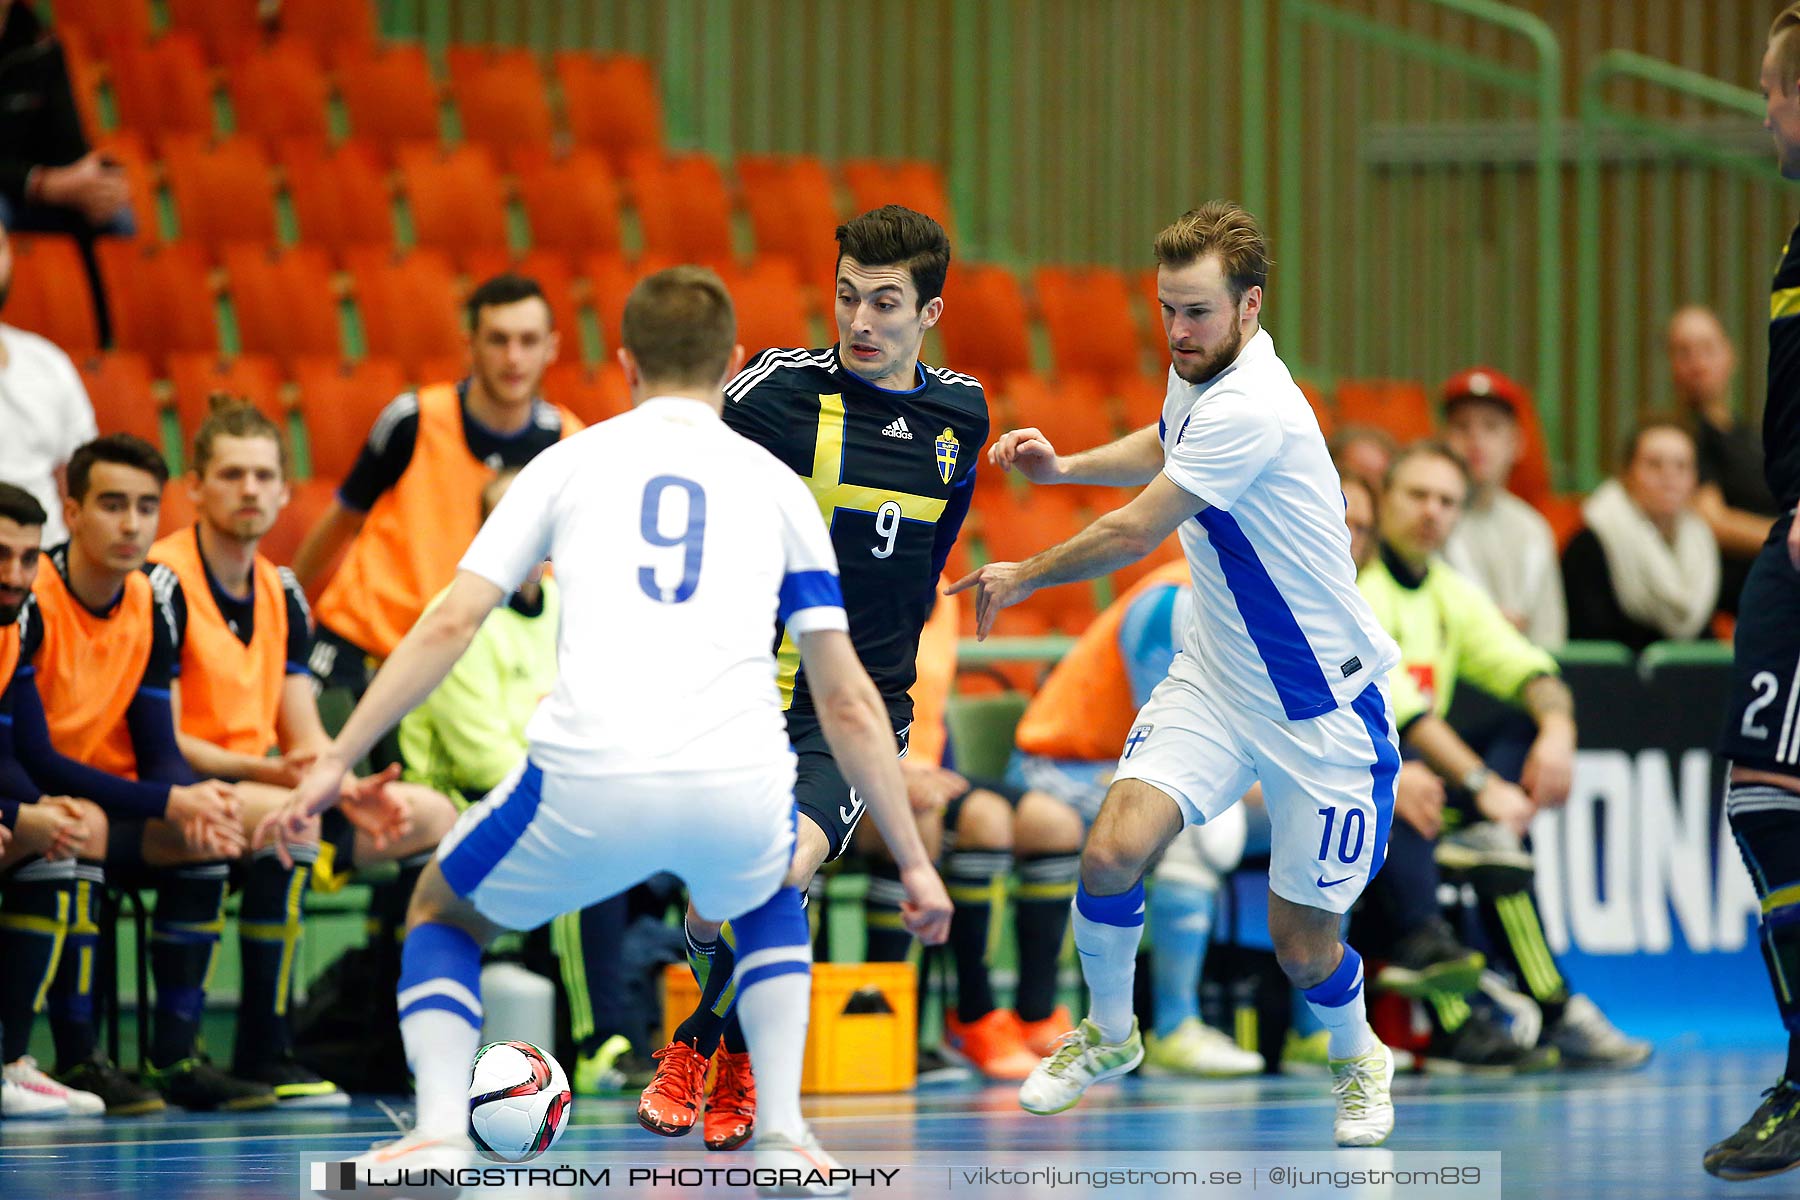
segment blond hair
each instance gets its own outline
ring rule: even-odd
[[[1271,265],[1263,232],[1253,215],[1231,201],[1214,200],[1186,213],[1160,232],[1153,247],[1158,264],[1174,268],[1186,267],[1213,253],[1218,255],[1235,300],[1241,300],[1250,287],[1265,287]]]
[[[279,426],[246,398],[223,392],[213,392],[208,399],[208,413],[196,432],[190,459],[192,474],[203,478],[212,460],[214,440],[220,436],[247,438],[267,437],[274,442],[277,449],[279,466],[283,480],[289,476],[289,454],[286,440]]]
[[[1771,25],[1768,37],[1769,44],[1775,51],[1776,62],[1779,70],[1779,84],[1784,94],[1800,79],[1800,38],[1784,36],[1800,26],[1800,2],[1790,4],[1775,17]]]
[[[720,382],[729,364],[737,332],[731,296],[716,273],[700,266],[678,266],[649,275],[635,286],[627,299],[621,324],[622,343],[636,361],[642,378],[653,383],[680,386],[706,386]]]

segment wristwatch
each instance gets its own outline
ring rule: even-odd
[[[1472,795],[1478,795],[1490,780],[1493,772],[1483,763],[1473,768],[1462,777],[1461,786]]]

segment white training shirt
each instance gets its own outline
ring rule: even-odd
[[[1178,530],[1198,600],[1183,639],[1183,648],[1221,697],[1273,717],[1300,721],[1345,706],[1399,662],[1399,651],[1357,589],[1340,482],[1313,411],[1278,356],[1267,332],[1258,330],[1231,365],[1203,385],[1189,385],[1171,370],[1160,427],[1165,453],[1164,475],[1209,506]]]
[[[459,564],[510,594],[535,564],[550,558],[563,596],[556,684],[526,727],[532,760],[550,772],[574,775],[708,771],[766,765],[791,752],[776,683],[774,632],[778,618],[794,634],[847,629],[833,548],[818,507],[798,476],[759,446],[728,429],[710,407],[697,400],[661,396],[546,449],[523,469]]]
[[[34,333],[0,323],[0,345],[4,346],[6,362],[0,369],[0,445],[0,480],[26,489],[39,501],[48,516],[41,543],[48,548],[68,539],[54,470],[68,461],[75,449],[97,436],[95,416],[79,374],[67,354],[50,341]]]

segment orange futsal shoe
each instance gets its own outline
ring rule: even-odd
[[[1030,1052],[1041,1059],[1049,1057],[1055,1053],[1061,1038],[1075,1027],[1067,1007],[1058,1005],[1050,1016],[1040,1020],[1027,1022],[1021,1021],[1020,1025],[1026,1045]]]
[[[1039,1058],[1028,1049],[1020,1024],[1013,1011],[996,1009],[976,1020],[966,1024],[957,1019],[954,1009],[946,1013],[944,1049],[967,1063],[988,1079],[1023,1080],[1038,1066]]]
[[[636,1118],[645,1129],[669,1138],[683,1136],[691,1131],[697,1119],[708,1063],[691,1045],[676,1040],[655,1052],[651,1058],[659,1063],[654,1077],[642,1093]]]
[[[749,1053],[733,1054],[721,1048],[715,1058],[717,1067],[707,1100],[704,1121],[704,1140],[706,1148],[713,1151],[730,1151],[742,1145],[752,1136],[755,1126],[756,1102],[755,1084]]]

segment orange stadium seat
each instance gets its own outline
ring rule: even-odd
[[[589,281],[592,300],[603,338],[606,361],[612,361],[613,352],[620,346],[620,330],[624,305],[631,289],[640,278],[673,264],[669,259],[647,258],[633,264],[616,254],[600,254],[586,257],[581,262],[582,273]]]
[[[464,356],[466,342],[458,308],[459,294],[455,273],[442,252],[422,248],[403,256],[369,247],[350,250],[346,264],[354,284],[356,301],[369,353],[397,358],[409,373],[431,359]]]
[[[724,265],[734,260],[730,203],[721,172],[714,158],[703,154],[685,154],[662,159],[646,155],[634,161],[626,175],[644,241],[645,253],[684,262]]]
[[[381,161],[372,146],[360,140],[350,140],[334,148],[308,139],[285,139],[278,152],[287,191],[302,241],[325,248],[339,262],[353,245],[391,248],[395,241],[391,189]]]
[[[394,143],[412,140],[438,141],[441,137],[438,88],[423,49],[416,45],[384,44],[365,55],[343,55],[336,71],[337,90],[349,117],[351,133],[388,153]]]
[[[223,393],[245,399],[285,428],[286,409],[281,397],[281,374],[273,359],[262,355],[243,355],[230,359],[208,354],[177,353],[169,355],[168,372],[174,391],[175,409],[185,445],[209,411],[209,397],[215,393]]]
[[[1432,435],[1435,425],[1431,406],[1423,386],[1416,381],[1374,380],[1341,380],[1336,387],[1336,416],[1340,423],[1372,425],[1384,429],[1403,445]]]
[[[226,73],[226,85],[231,101],[237,133],[261,139],[272,148],[280,139],[294,137],[325,141],[330,137],[328,82],[314,48],[306,42],[287,38],[237,58]]]
[[[93,41],[94,51],[108,62],[108,76],[115,101],[119,126],[155,140],[170,133],[212,134],[214,127],[212,76],[199,41],[188,31],[174,31],[148,42],[128,42],[115,35]]]
[[[331,267],[323,248],[312,245],[291,247],[284,250],[257,243],[227,245],[222,256],[241,346],[245,351],[269,354],[286,365],[305,355],[336,356],[341,350],[341,326]]]
[[[1036,427],[1045,434],[1060,453],[1072,453],[1110,442],[1117,434],[1105,389],[1088,377],[1065,375],[1053,380],[1035,374],[1020,374],[1007,378],[999,389],[1005,406],[1017,427]]]
[[[128,351],[110,351],[75,358],[77,367],[94,410],[100,433],[129,433],[144,438],[160,449],[162,445],[160,409],[155,393],[151,369],[143,355]]]
[[[400,183],[411,213],[415,245],[440,250],[462,267],[472,251],[506,250],[508,243],[507,216],[500,177],[489,152],[482,146],[467,143],[447,151],[434,143],[402,145],[397,152]]]
[[[945,283],[945,318],[937,328],[942,339],[945,364],[954,370],[974,374],[994,386],[1004,376],[1031,371],[1032,363],[1028,306],[1016,276],[1007,268],[989,265],[953,264]]]
[[[463,140],[485,145],[497,155],[514,146],[549,149],[554,131],[546,83],[530,53],[522,51],[484,57],[477,61],[460,63],[452,58],[448,89],[460,118]]]
[[[1109,390],[1119,401],[1128,429],[1133,430],[1157,423],[1160,419],[1167,388],[1166,372],[1148,375],[1133,371],[1114,376]]]
[[[189,32],[200,40],[212,62],[222,64],[230,62],[255,46],[263,34],[257,14],[258,5],[244,0],[165,0],[171,28]]]
[[[603,152],[616,171],[622,171],[633,157],[646,152],[660,153],[663,147],[661,103],[654,69],[646,59],[627,55],[601,56],[583,52],[564,52],[554,56],[554,72],[561,88],[568,127],[576,142]]]
[[[279,566],[291,566],[301,543],[332,502],[340,481],[333,479],[312,478],[293,482],[288,504],[279,515],[274,525],[260,543],[259,552]],[[327,580],[336,567],[335,561],[321,577]]]
[[[114,36],[129,42],[144,42],[150,39],[153,27],[149,0],[57,0],[53,7],[53,17],[59,33],[64,32],[64,27],[72,27],[91,38]]]
[[[534,248],[572,255],[620,250],[619,189],[604,159],[595,151],[580,148],[565,157],[552,160],[548,155],[518,154],[512,158],[519,200],[526,216]]]
[[[747,268],[735,268],[722,272],[722,278],[732,295],[737,319],[738,340],[748,355],[772,347],[790,347],[810,345],[811,336],[804,289],[792,264],[784,258],[764,258]]]
[[[830,287],[838,251],[831,233],[840,220],[834,187],[822,159],[811,156],[759,155],[739,157],[735,165],[742,187],[743,205],[749,215],[758,255],[780,255],[794,264],[805,287]]]
[[[614,361],[590,368],[570,360],[560,360],[548,369],[543,384],[543,394],[548,400],[566,407],[587,424],[592,425],[629,411],[630,402],[622,367]]]
[[[204,256],[198,247],[186,242],[160,244],[118,239],[99,239],[95,248],[108,297],[116,348],[143,352],[157,368],[168,354],[179,352],[214,353],[217,348],[214,297]]]
[[[7,296],[4,315],[8,324],[42,335],[74,357],[93,353],[99,349],[97,327],[87,275],[78,247],[72,237],[60,235],[19,235],[9,237],[14,259],[11,288]]]
[[[1153,571],[1164,564],[1175,561],[1183,555],[1177,536],[1171,535],[1146,557],[1138,562],[1119,569],[1110,576],[1114,597],[1120,596]]]
[[[1141,370],[1140,336],[1132,314],[1132,293],[1123,272],[1106,268],[1040,267],[1033,273],[1034,286],[1051,342],[1053,356],[1058,372],[1082,372],[1108,377]]]
[[[342,57],[363,56],[373,52],[376,43],[377,23],[372,0],[283,0],[278,17],[279,29],[283,36],[307,42],[325,62],[334,64]]]
[[[562,255],[548,251],[536,251],[518,258],[502,250],[482,250],[465,256],[464,269],[472,286],[503,272],[512,272],[535,280],[541,286],[552,315],[553,327],[561,334],[560,357],[577,361],[581,358],[580,311],[577,303],[573,269]]]
[[[894,159],[852,159],[843,163],[842,173],[853,199],[853,208],[858,214],[886,204],[898,204],[933,217],[948,230],[953,229],[942,169],[934,164],[920,160]]]
[[[158,524],[158,537],[164,536],[194,524],[197,518],[197,512],[189,491],[188,481],[184,475],[175,475],[164,484],[161,500]]]
[[[182,238],[204,247],[216,257],[226,243],[242,241],[274,244],[277,226],[272,173],[263,151],[253,138],[233,137],[211,143],[196,135],[172,135],[164,140],[164,164]]]
[[[291,375],[298,386],[298,407],[307,436],[313,476],[342,480],[351,470],[378,415],[387,404],[406,390],[405,372],[397,361],[387,358],[366,358],[355,364],[329,357],[296,359]]]

